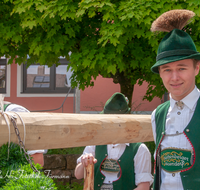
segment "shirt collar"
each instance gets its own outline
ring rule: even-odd
[[[183,101],[183,102],[186,106],[192,110],[195,104],[199,98],[200,94],[200,92],[197,88],[196,85],[192,92],[182,99],[181,101]],[[175,105],[176,101],[171,97],[171,93],[169,96],[170,96],[170,107],[173,109]]]

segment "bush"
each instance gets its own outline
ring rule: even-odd
[[[1,170],[0,177],[0,186],[1,188],[5,184],[8,179],[9,171],[17,170],[21,165],[23,165],[28,164],[27,160],[26,160],[22,151],[20,151],[20,146],[16,144],[11,142],[10,144],[9,151],[9,160],[8,157],[8,143],[1,146],[0,149],[0,172]]]
[[[17,144],[11,142],[10,144],[9,151],[9,160],[8,157],[8,143],[1,146],[0,149],[0,168],[7,167],[11,166],[9,165],[18,164],[26,164],[28,163],[25,157],[24,158],[24,154],[23,151],[20,151],[20,146]]]
[[[16,144],[12,143],[10,144],[9,151],[9,159],[8,156],[8,143],[3,145],[0,148],[0,172],[1,170],[0,177],[0,189],[9,190],[19,190],[17,189],[23,190],[27,189],[31,190],[40,189],[48,189],[56,190],[57,188],[54,183],[52,179],[45,176],[43,172],[35,173],[32,169],[30,165],[24,156],[24,153],[20,151],[20,146]],[[39,164],[35,165],[32,161],[32,164],[38,169],[36,170],[41,170],[41,166]]]
[[[68,184],[64,185],[63,182],[56,183],[56,185],[58,189],[59,190],[71,190],[69,189],[78,190],[83,190],[84,183],[84,179],[82,182],[83,183],[78,184],[80,183],[75,182],[71,184],[67,183]]]
[[[34,172],[29,164],[25,165],[21,165],[18,170],[14,170],[10,172],[9,179],[5,186],[3,186],[3,189],[6,190],[27,190],[25,189],[32,190],[46,189],[51,190],[49,189],[55,190],[57,189],[52,179],[47,177],[42,173],[41,172],[37,173]],[[37,163],[36,167],[39,171],[41,168],[42,167],[38,164]]]
[[[151,159],[154,163],[154,158],[155,146],[155,142],[153,141],[149,142],[145,142],[144,145],[145,143],[148,148],[151,154]]]

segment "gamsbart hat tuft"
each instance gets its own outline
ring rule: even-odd
[[[152,72],[157,73],[159,73],[159,69],[158,71],[159,66],[169,63],[181,60],[188,59],[196,59],[200,60],[200,54],[197,50],[195,45],[192,39],[189,34],[182,30],[184,26],[188,24],[190,19],[195,15],[192,11],[186,10],[181,10],[175,10],[169,11],[163,14],[154,21],[151,28],[151,31],[165,31],[169,32],[162,40],[159,45],[157,53],[156,62],[151,68]]]

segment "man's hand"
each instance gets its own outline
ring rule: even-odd
[[[84,154],[86,155],[82,155],[81,160],[81,162],[76,166],[75,171],[75,177],[78,179],[82,179],[84,176],[84,167],[87,167],[89,163],[90,164],[95,164],[97,161],[96,157],[95,159],[94,156],[91,154]]]
[[[83,166],[84,167],[85,167],[89,164],[95,164],[97,161],[97,159],[92,156],[94,155],[90,154],[85,154],[87,155],[83,155],[81,158],[81,162]]]

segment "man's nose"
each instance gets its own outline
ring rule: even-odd
[[[178,80],[179,79],[179,75],[177,71],[173,71],[171,77],[172,80]]]

